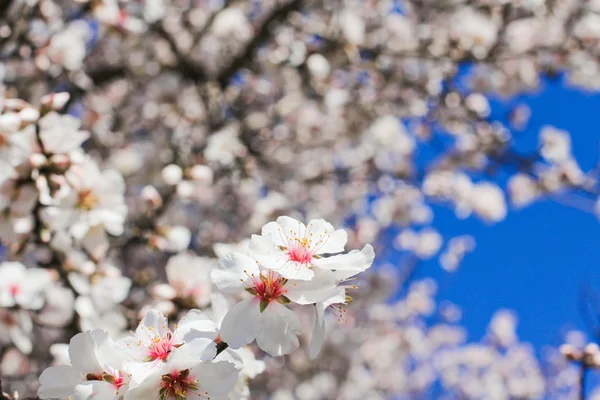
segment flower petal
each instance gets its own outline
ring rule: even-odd
[[[242,253],[235,252],[229,254],[218,262],[218,268],[211,271],[211,278],[214,284],[221,290],[227,292],[236,293],[248,286],[244,283],[249,280],[251,276],[257,276],[261,274],[256,260],[249,256]]]
[[[218,334],[218,328],[216,323],[211,320],[208,316],[199,310],[192,309],[178,322],[175,334],[175,342],[178,343],[191,341],[198,338],[204,338],[212,340],[216,338]]]
[[[42,399],[66,398],[71,396],[74,391],[75,386],[83,381],[83,376],[71,366],[62,365],[45,369],[42,373],[39,378],[40,387],[37,395]]]
[[[233,363],[225,361],[221,361],[217,362],[204,362],[197,364],[191,368],[190,374],[199,378],[200,392],[208,392],[207,397],[212,399],[213,397],[226,394],[233,389],[238,379],[239,372]]]
[[[232,307],[223,320],[220,333],[221,338],[232,348],[236,349],[251,342],[255,339],[261,328],[261,315],[259,307],[259,300],[256,296],[252,298],[244,300]]]
[[[87,381],[79,384],[75,386],[75,390],[71,396],[71,400],[115,400],[117,396],[117,388],[113,384],[103,381]]]
[[[278,356],[288,354],[295,350],[299,345],[299,341],[298,336],[301,332],[301,327],[299,319],[293,311],[282,305],[276,302],[271,302],[264,312],[260,315],[262,324],[260,332],[256,338],[257,343],[261,349],[273,356]]]
[[[104,370],[100,364],[96,352],[97,348],[109,341],[110,339],[107,332],[100,330],[94,330],[76,334],[71,340],[69,346],[69,356],[73,367],[76,371],[86,373],[93,373],[100,374],[104,372]]]
[[[351,276],[363,271],[370,267],[374,259],[374,252],[371,245],[367,245],[360,251],[354,250],[349,253],[313,260],[313,263],[320,268],[352,272]]]
[[[324,307],[323,303],[315,304],[315,315],[313,324],[313,328],[309,353],[311,359],[315,359],[319,353],[323,343],[325,336]]]

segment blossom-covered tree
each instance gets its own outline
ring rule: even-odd
[[[600,91],[600,2],[595,0],[382,0],[378,1],[252,0],[2,0],[0,4],[0,232],[4,260],[0,264],[0,380],[8,400],[14,391],[44,399],[311,399],[466,398],[522,399],[583,397],[586,372],[600,365],[600,350],[574,331],[543,360],[516,335],[516,315],[500,309],[491,321],[485,338],[467,342],[458,305],[436,301],[437,284],[431,280],[414,281],[412,273],[421,260],[438,257],[440,266],[452,274],[475,245],[476,238],[461,235],[444,242],[435,225],[433,204],[450,207],[458,219],[473,215],[491,224],[503,220],[511,209],[528,206],[542,198],[598,199],[597,171],[583,171],[572,156],[570,134],[549,125],[540,131],[537,151],[522,154],[513,136],[527,125],[530,110],[519,104],[503,119],[492,118],[489,96],[511,96],[538,88],[542,79],[564,75],[571,86]],[[387,249],[393,246],[406,254],[403,259],[386,259]],[[506,184],[499,179],[500,171],[511,176]],[[391,275],[384,262],[402,273]]]

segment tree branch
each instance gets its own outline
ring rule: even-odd
[[[257,48],[269,39],[271,36],[270,28],[273,23],[285,20],[291,12],[298,10],[302,4],[302,0],[292,0],[279,8],[274,9],[263,21],[252,40],[248,42],[244,50],[233,59],[221,72],[218,76],[217,80],[222,88],[226,88],[230,80],[236,72],[250,63]]]

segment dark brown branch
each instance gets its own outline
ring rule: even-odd
[[[201,83],[207,81],[207,76],[202,66],[201,66],[190,59],[180,51],[173,37],[164,29],[160,23],[152,25],[152,30],[167,41],[171,50],[174,54],[177,60],[177,64],[176,68],[182,76],[197,83]]]
[[[222,88],[226,88],[230,80],[239,70],[249,64],[254,57],[253,56],[258,47],[268,40],[271,36],[272,23],[284,21],[293,11],[297,11],[302,6],[302,0],[292,0],[284,5],[273,10],[263,21],[252,40],[248,42],[244,50],[233,59],[221,72],[218,76],[217,80]]]
[[[217,343],[217,356],[221,353],[228,348],[228,344],[226,342],[222,342]]]
[[[586,396],[585,387],[586,383],[586,379],[588,366],[586,362],[582,361],[581,364],[580,368],[579,385],[579,400],[585,400]]]

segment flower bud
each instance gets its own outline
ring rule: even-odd
[[[581,352],[574,346],[570,344],[562,344],[559,349],[562,355],[567,359],[572,361],[576,361],[580,359],[581,357]]]
[[[31,107],[27,107],[22,110],[18,114],[21,120],[25,123],[31,123],[35,122],[39,119],[40,115],[39,111]]]
[[[45,165],[48,161],[46,157],[43,154],[39,153],[34,153],[29,156],[29,161],[32,168],[37,169],[38,169]]]
[[[174,164],[170,164],[162,170],[161,175],[165,183],[172,186],[177,185],[182,179],[183,175],[183,171],[178,165]]]
[[[162,206],[163,202],[162,198],[159,192],[151,185],[147,185],[142,189],[141,194],[142,199],[146,205],[153,209],[158,208]]]

